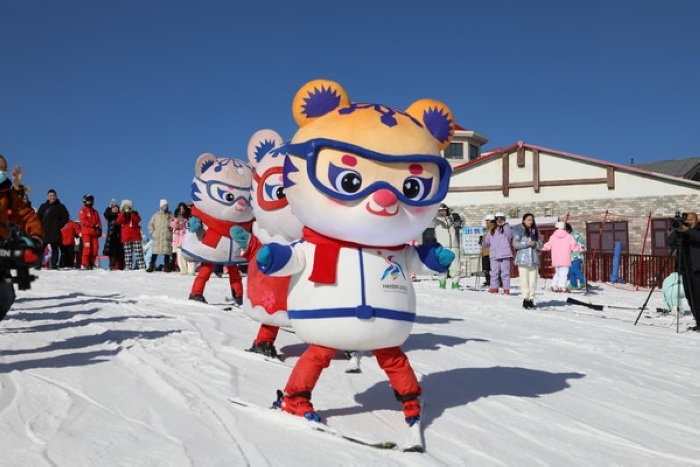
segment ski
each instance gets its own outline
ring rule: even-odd
[[[566,299],[566,303],[585,306],[593,309],[599,311],[603,311],[604,307],[603,305],[598,305],[579,300],[570,297]]]
[[[255,352],[250,351],[250,349],[240,349],[235,347],[229,346],[221,346],[221,350],[225,352],[252,359],[262,362],[270,363],[290,369],[293,367],[287,364],[280,358],[276,358]]]
[[[278,412],[282,415],[290,417],[289,420],[298,420],[300,425],[306,426],[315,431],[356,444],[372,448],[384,450],[394,450],[398,448],[397,444],[389,441],[379,442],[371,442],[352,436],[346,435],[331,427],[320,422],[310,421],[282,411],[273,406],[267,409]],[[263,410],[263,407],[238,399],[229,397],[228,400],[236,406],[256,410],[256,409]]]

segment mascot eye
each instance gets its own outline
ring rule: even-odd
[[[348,169],[343,169],[332,164],[330,164],[328,174],[330,183],[336,191],[342,194],[352,194],[358,192],[362,186],[362,178],[356,171]]]
[[[283,185],[279,184],[265,184],[264,187],[265,200],[269,200],[271,201],[278,200],[286,198],[285,191]]]
[[[227,184],[216,183],[211,185],[209,192],[212,200],[228,205],[233,205],[236,199],[236,195]]]
[[[408,198],[412,200],[422,200],[426,198],[431,191],[432,187],[432,179],[428,178],[414,177],[409,177],[404,181],[403,188],[403,194]]]

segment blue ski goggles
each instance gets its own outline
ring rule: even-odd
[[[447,194],[452,169],[450,165],[443,157],[435,155],[389,155],[369,150],[359,146],[325,138],[317,138],[301,143],[287,143],[284,147],[288,156],[305,158],[307,162],[307,176],[315,188],[329,197],[344,201],[353,201],[362,199],[382,188],[392,191],[402,203],[412,206],[427,206],[439,203]],[[382,173],[381,179],[374,177],[374,173]],[[392,170],[377,170],[377,166]]]
[[[209,198],[218,203],[227,206],[232,206],[241,200],[245,201],[247,207],[251,207],[252,193],[252,186],[243,187],[225,183],[215,180],[205,181],[198,177],[195,177],[199,182],[205,184]]]

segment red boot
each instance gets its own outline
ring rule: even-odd
[[[277,392],[277,400],[272,404],[276,407],[291,414],[303,417],[310,421],[319,422],[321,421],[321,417],[316,413],[313,406],[310,401],[311,396],[310,392],[304,392],[295,394],[290,396],[286,395],[279,389]]]

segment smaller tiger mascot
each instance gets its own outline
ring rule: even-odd
[[[241,256],[241,249],[231,236],[231,232],[234,227],[239,227],[250,233],[253,222],[253,214],[251,202],[252,169],[241,160],[229,158],[218,158],[212,154],[206,153],[198,157],[195,164],[195,174],[191,187],[191,196],[194,204],[191,210],[192,216],[188,221],[188,230],[182,243],[182,254],[190,261],[202,262],[188,299],[207,303],[203,295],[206,284],[217,265],[223,265],[227,267],[232,296],[237,305],[241,305],[243,300],[243,286],[241,276],[236,264],[246,262]]]
[[[301,238],[303,225],[292,213],[287,201],[283,184],[283,167],[285,156],[282,136],[272,130],[260,130],[252,136],[248,146],[249,165],[253,168],[252,199],[253,211],[255,218],[251,235],[247,235],[243,227],[234,227],[235,231],[233,237],[245,251],[242,256],[249,259],[247,282],[243,305],[244,311],[255,320],[261,323],[258,334],[249,350],[273,358],[279,358],[274,345],[280,326],[290,326],[287,314],[287,298],[290,281],[290,276],[275,277],[263,274],[258,268],[255,259],[257,253],[264,244],[274,242],[279,244],[288,245]]]

